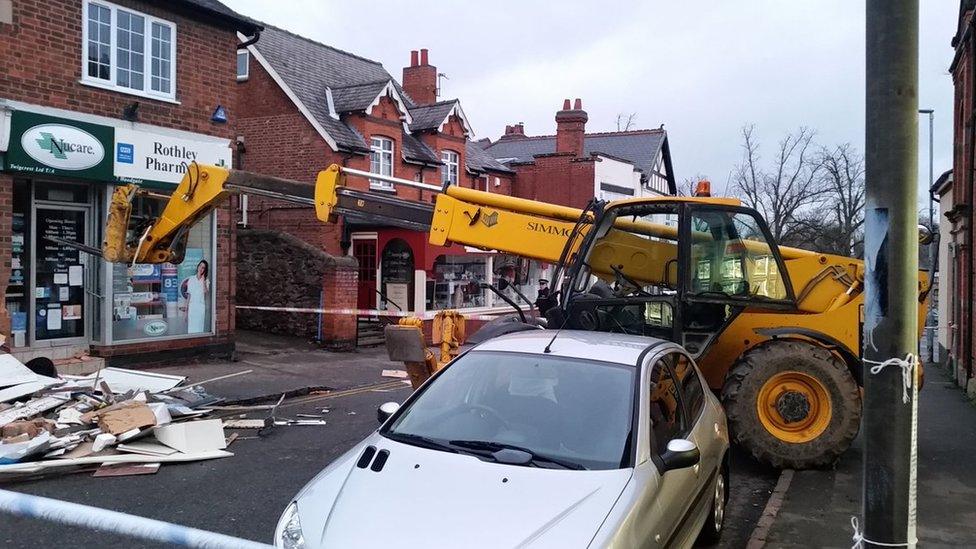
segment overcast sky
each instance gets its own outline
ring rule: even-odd
[[[528,135],[555,133],[554,115],[564,99],[580,97],[589,116],[587,131],[615,131],[617,113],[636,113],[637,128],[667,128],[677,179],[705,173],[721,188],[741,156],[741,126],[754,123],[768,157],[783,134],[804,125],[816,129],[818,143],[829,145],[850,142],[863,151],[864,127],[864,0],[750,0],[700,2],[644,1],[529,1],[457,2],[422,0],[380,2],[303,0],[223,0],[229,6],[246,15],[382,63],[399,80],[411,49],[429,48],[431,62],[445,75],[442,98],[460,98],[477,136],[497,139],[506,124],[523,121]],[[920,108],[935,108],[935,177],[951,166],[952,81],[947,69],[953,54],[949,44],[955,30],[958,0],[922,0],[920,34]],[[928,185],[928,119],[920,126],[920,196]]]

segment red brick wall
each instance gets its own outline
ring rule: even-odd
[[[0,97],[80,112],[119,118],[124,107],[135,101],[139,102],[139,122],[229,138],[233,137],[233,127],[236,122],[236,34],[230,30],[219,29],[158,7],[158,3],[129,0],[114,0],[115,4],[165,19],[176,24],[177,63],[176,96],[180,105],[93,87],[81,84],[82,28],[82,0],[69,0],[56,2],[33,0],[13,0],[13,25],[0,25],[0,65],[4,74],[0,79]],[[218,104],[227,107],[228,124],[220,124],[210,121],[211,115]]]
[[[953,327],[951,356],[968,378],[973,376],[974,353],[976,349],[976,333],[972,319],[974,292],[971,282],[976,267],[974,263],[972,225],[972,209],[976,178],[970,155],[975,145],[972,141],[974,106],[976,99],[973,94],[974,76],[972,69],[974,40],[972,36],[957,45],[957,58],[954,62],[952,74],[955,88],[954,137],[953,146],[953,204],[967,206],[969,210],[956,213],[953,231],[958,234],[957,241],[961,244],[953,257],[955,278],[953,284],[955,289],[950,308],[950,319],[940,319],[941,322],[951,322]],[[964,13],[958,29],[969,28],[968,21],[973,15],[971,11]],[[941,276],[950,276],[949,272]]]
[[[515,167],[517,174],[515,181],[515,195],[524,198],[579,208],[583,208],[594,195],[595,168],[593,160],[586,158],[577,158],[570,154],[557,154],[538,156],[534,163]]]
[[[323,279],[323,300],[325,309],[355,309],[357,305],[358,280],[357,273],[357,263],[352,257],[337,258],[333,265],[327,265]],[[342,351],[355,350],[357,343],[357,316],[353,314],[325,314],[323,318],[322,330],[323,334],[322,344],[331,349]]]
[[[35,0],[13,0],[13,25],[0,24],[0,98],[84,113],[119,118],[124,107],[134,102],[139,102],[138,122],[232,139],[237,118],[236,53],[237,38],[235,31],[216,27],[164,9],[159,3],[130,0],[114,0],[115,4],[161,18],[176,24],[176,97],[178,104],[88,86],[80,83],[82,64],[82,0],[47,2]],[[157,351],[161,348],[176,349],[231,342],[234,322],[235,268],[232,256],[235,245],[232,206],[228,204],[218,211],[218,264],[215,269],[216,283],[217,333],[215,337],[116,346],[112,348],[93,347],[94,352],[108,356]],[[5,290],[10,266],[10,218],[11,178],[0,173],[0,288]],[[224,105],[229,123],[221,124],[210,121],[216,105]],[[9,318],[5,311],[0,311],[0,333],[9,334]]]

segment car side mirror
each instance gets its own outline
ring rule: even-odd
[[[700,460],[700,452],[697,446],[691,441],[684,439],[673,439],[667,445],[666,451],[662,454],[661,458],[664,466],[664,472],[671,470],[688,468],[698,464]]]
[[[381,423],[383,423],[396,412],[399,408],[401,404],[394,402],[387,402],[380,405],[377,410],[377,420]]]

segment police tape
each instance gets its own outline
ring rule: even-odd
[[[38,496],[4,490],[0,490],[0,511],[26,518],[45,520],[175,545],[203,549],[274,549],[273,546],[249,540],[114,511]]]
[[[406,312],[370,309],[332,308],[334,309],[311,308],[279,307],[236,305],[236,309],[291,313],[300,313],[342,315],[372,316],[383,317],[418,317],[428,321],[436,316],[436,311],[419,314]],[[508,314],[516,314],[510,310],[489,314],[470,314],[462,313],[466,320],[493,320]]]

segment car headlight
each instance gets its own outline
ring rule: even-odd
[[[279,520],[275,533],[275,546],[281,549],[302,549],[306,547],[296,503],[292,502],[286,509]]]

